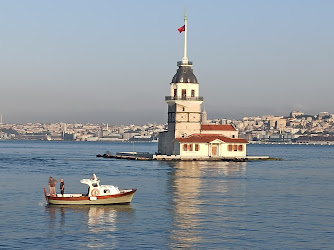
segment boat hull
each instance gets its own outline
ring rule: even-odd
[[[134,194],[136,191],[136,189],[132,189],[128,190],[122,190],[120,194],[93,197],[85,196],[80,196],[76,197],[76,196],[67,195],[67,197],[57,197],[47,196],[46,194],[46,199],[48,203],[48,204],[59,205],[101,205],[122,204],[127,204],[131,202]]]

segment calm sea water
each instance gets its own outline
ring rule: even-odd
[[[215,162],[176,162],[132,161],[96,158],[95,155],[107,151],[132,151],[132,144],[126,143],[11,141],[0,141],[0,249],[44,249],[48,248],[73,249],[172,249],[177,248],[204,249],[331,249],[334,245],[334,146],[292,145],[248,145],[248,155],[267,155],[284,158],[284,161],[270,161],[239,163]],[[79,182],[81,178],[90,178],[92,173],[96,173],[100,178],[102,184],[112,184],[121,188],[138,188],[131,205],[118,206],[46,206],[42,190],[47,184],[50,175],[57,179],[63,178],[66,186],[65,192],[85,192],[87,187]],[[153,152],[157,151],[157,143],[135,143],[135,150]]]

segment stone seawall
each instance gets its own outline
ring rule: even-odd
[[[284,159],[280,158],[274,158],[267,156],[257,156],[235,157],[183,157],[175,155],[167,156],[169,155],[157,155],[149,154],[145,155],[141,154],[126,154],[122,153],[124,154],[109,155],[111,154],[102,154],[104,155],[99,154],[95,157],[112,158],[117,159],[134,160],[149,161],[153,160],[162,161],[229,161],[236,162],[259,161],[264,161],[271,160],[280,161]]]

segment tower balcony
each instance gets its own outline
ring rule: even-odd
[[[195,97],[179,96],[165,96],[165,101],[183,100],[186,101],[203,101],[203,97]]]
[[[193,64],[193,62],[192,61],[188,61],[187,65],[186,63],[185,65],[182,61],[178,61],[177,64],[177,66],[192,66]]]

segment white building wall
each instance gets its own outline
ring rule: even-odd
[[[201,101],[176,101],[175,110],[175,138],[179,138],[183,136],[188,136],[192,134],[196,134],[200,133],[200,129],[201,127],[200,123],[201,115]]]
[[[183,157],[208,157],[209,153],[209,144],[205,143],[180,143],[180,155]],[[193,144],[193,150],[191,151],[184,151],[184,144]],[[199,144],[199,151],[195,151],[195,144]]]
[[[201,130],[201,134],[217,134],[222,135],[229,138],[238,138],[238,131],[232,131],[216,130]]]
[[[225,143],[221,145],[222,155],[222,156],[227,157],[246,157],[246,150],[247,144],[243,143]],[[235,144],[238,148],[239,145],[243,145],[243,150],[241,151],[233,151],[235,150],[229,151],[228,149],[228,145],[232,145],[232,150]]]
[[[183,157],[208,157],[212,156],[212,145],[214,144],[218,145],[218,149],[216,157],[246,157],[246,144],[244,143],[228,143],[220,142],[216,140],[210,143],[180,143],[180,155]],[[184,151],[184,144],[193,144],[192,148],[194,149],[191,151]],[[236,150],[238,151],[233,151],[234,145],[237,145],[237,149],[239,145],[243,145],[243,149],[242,151]],[[199,144],[199,151],[195,151],[195,144]],[[232,145],[232,151],[228,151],[228,145]]]
[[[199,84],[197,83],[171,83],[170,90],[170,96],[174,96],[174,89],[177,89],[177,96],[180,97],[182,96],[182,89],[186,89],[186,97],[191,97],[191,90],[195,90],[195,96],[193,97],[198,97],[199,95]]]
[[[189,136],[193,134],[198,134],[200,130],[200,125],[195,123],[187,123],[189,124],[183,123],[176,123],[175,137],[178,138]]]
[[[176,112],[197,112],[201,113],[201,105],[202,101],[194,101],[178,100],[179,101],[175,101],[176,105]]]

